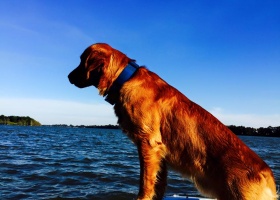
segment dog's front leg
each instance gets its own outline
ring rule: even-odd
[[[140,164],[140,185],[139,189],[138,200],[158,200],[162,199],[164,194],[167,183],[166,178],[167,180],[167,168],[164,159],[164,145],[161,143],[151,143],[151,141],[143,140],[138,145],[138,149]]]

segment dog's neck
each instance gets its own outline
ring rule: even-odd
[[[126,66],[118,77],[113,83],[108,92],[106,95],[105,100],[112,105],[116,104],[115,103],[115,101],[111,98],[111,94],[119,92],[119,91],[124,83],[129,80],[139,67],[135,62],[129,62],[127,66]]]

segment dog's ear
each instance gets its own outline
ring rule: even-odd
[[[90,74],[95,71],[101,71],[104,66],[107,65],[108,65],[108,63],[107,59],[108,59],[105,55],[95,51],[94,51],[92,52],[91,52],[85,61],[85,67],[88,73],[87,76],[88,79],[90,75]]]
[[[87,71],[87,78],[91,83],[93,85],[98,88],[100,95],[104,95],[104,90],[105,92],[108,86],[108,82],[110,82],[110,75],[111,73],[109,69],[110,62],[112,55],[112,51],[110,46],[106,44],[107,48],[102,47],[105,45],[97,44],[99,45],[93,45],[90,47],[90,51],[91,50],[86,59],[84,63],[85,63],[85,67]]]
[[[98,44],[91,46],[91,50],[92,50],[86,61],[89,74],[88,73],[90,79],[94,85],[98,88],[99,92],[102,96],[106,95],[109,89],[113,83],[117,78],[121,72],[125,67],[131,59],[129,59],[126,55],[119,51],[113,48],[106,44]]]

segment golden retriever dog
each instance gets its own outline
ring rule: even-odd
[[[191,180],[200,192],[206,196],[223,200],[273,200],[277,198],[275,181],[272,171],[266,163],[223,124],[211,114],[185,96],[154,73],[144,67],[140,67],[131,59],[121,52],[104,43],[98,43],[89,47],[82,53],[79,66],[70,73],[68,77],[71,83],[80,88],[95,86],[99,91],[100,95],[106,97],[106,100],[114,106],[115,113],[118,118],[118,122],[123,131],[134,142],[138,149],[140,165],[140,182],[138,199],[162,199],[167,185],[167,167],[172,168]]]

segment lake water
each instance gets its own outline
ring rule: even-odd
[[[138,191],[138,187],[139,167],[136,147],[130,141],[120,130],[95,129],[85,128],[41,127],[0,126],[0,199],[107,199],[111,200],[124,199],[134,199]],[[280,138],[258,137],[242,136],[241,139],[264,159],[273,170],[277,184],[280,185]],[[198,195],[198,193],[191,183],[181,177],[179,174],[169,171],[168,180],[168,186],[166,194],[170,195],[177,194]]]

